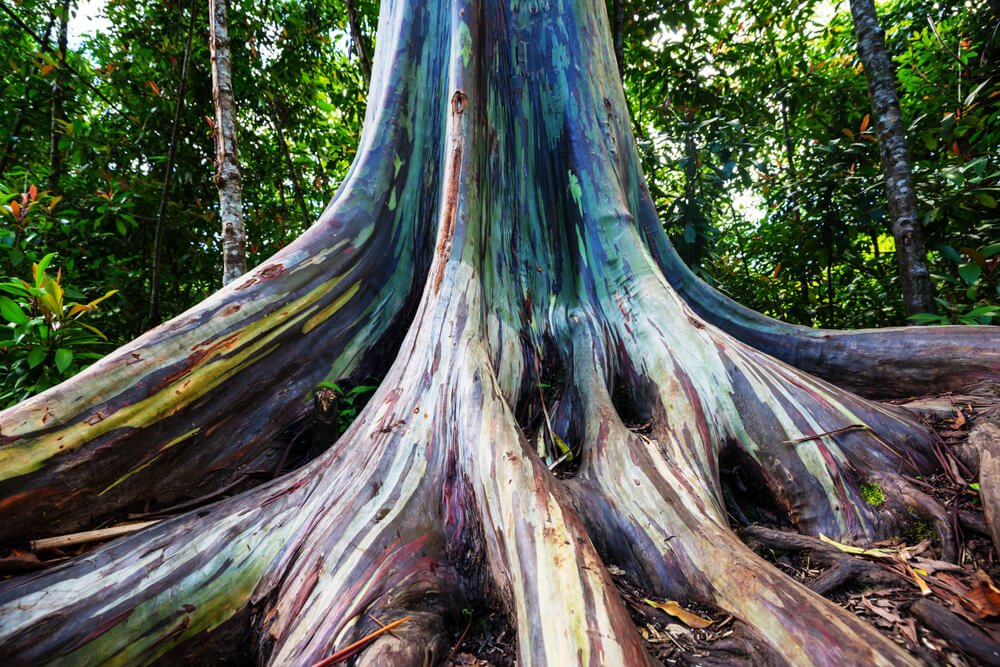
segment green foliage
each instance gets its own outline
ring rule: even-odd
[[[951,272],[935,276],[939,286],[939,295],[936,300],[943,310],[938,313],[923,313],[910,316],[912,322],[924,324],[992,324],[994,318],[1000,318],[1000,242],[979,248],[962,247],[958,250],[944,244],[937,247],[940,259],[951,264]]]
[[[845,5],[811,2],[789,5],[760,0],[741,0],[685,6],[637,0],[625,1],[625,85],[649,187],[671,239],[684,259],[702,275],[741,302],[767,314],[802,324],[848,328],[900,324],[903,318],[878,145],[865,79],[857,54],[851,18]],[[996,204],[1000,174],[1000,80],[994,74],[997,68],[996,24],[986,3],[918,3],[913,0],[890,0],[877,7],[897,66],[897,82],[914,168],[921,216],[930,243],[979,248],[1000,239],[1000,218]],[[948,305],[957,303],[951,284],[938,278],[942,319],[961,322]],[[934,257],[938,276],[954,273],[946,259]]]
[[[813,326],[878,327],[903,321],[874,124],[847,7],[812,1],[790,5],[769,0],[734,0],[686,5],[652,0],[624,0],[625,93],[651,194],[677,251],[700,275],[745,304],[776,317]],[[180,80],[190,14],[194,10],[194,36],[174,174],[168,191],[160,298],[164,317],[176,315],[217,289],[221,264],[214,177],[206,4],[186,1],[107,0],[108,29],[78,40],[62,55],[55,46],[61,20],[59,2],[26,0],[6,5],[17,19],[0,21],[0,220],[0,274],[19,276],[54,250],[79,293],[101,294],[118,288],[122,297],[85,316],[116,344],[145,331],[151,273],[150,258]],[[929,323],[998,323],[996,242],[1000,237],[1000,86],[996,22],[987,3],[886,1],[878,8],[897,67],[897,81],[914,167],[923,225],[929,239],[940,310],[913,319]],[[242,0],[233,4],[230,24],[250,265],[255,264],[293,240],[319,215],[349,170],[362,125],[367,88],[342,0]],[[49,351],[27,374],[18,372],[26,387],[43,388],[87,359]],[[362,38],[371,54],[379,2],[357,0]],[[56,80],[63,90],[62,117],[51,121]],[[34,311],[23,295],[6,295],[26,313]]]
[[[77,292],[62,283],[61,269],[53,277],[47,270],[56,254],[50,253],[32,266],[30,280],[8,279],[0,283],[0,370],[4,374],[0,386],[0,407],[12,404],[46,389],[71,376],[102,355],[100,350],[107,346],[107,338],[102,332],[84,320],[102,302],[117,293],[114,289],[87,303],[66,300],[67,295],[72,299]]]
[[[151,273],[151,253],[174,115],[177,108],[190,11],[194,11],[194,32],[173,177],[167,194],[165,243],[161,271],[161,311],[166,318],[177,314],[206,297],[220,285],[221,254],[213,160],[211,76],[207,39],[207,4],[184,1],[108,0],[102,11],[109,18],[107,29],[71,42],[65,57],[56,51],[61,3],[27,0],[4,4],[24,26],[4,14],[0,26],[0,207],[0,275],[22,275],[48,251],[57,251],[64,274],[71,275],[77,292],[91,294],[119,288],[122,297],[87,315],[114,345],[134,337],[156,322],[147,321]],[[248,0],[232,5],[231,31],[250,264],[255,264],[293,240],[318,216],[348,169],[358,142],[367,84],[353,54],[345,4],[339,0]],[[362,32],[372,38],[378,2],[358,1]],[[64,116],[52,124],[53,81],[62,82]],[[49,359],[50,375],[43,382],[23,381],[39,390],[57,379],[54,355]],[[77,368],[82,358],[76,355],[69,369]],[[70,26],[79,25],[80,19],[71,13]],[[53,162],[53,146],[61,161]],[[61,163],[57,180],[52,172]]]

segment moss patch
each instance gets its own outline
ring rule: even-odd
[[[863,499],[867,504],[873,507],[880,507],[886,502],[886,496],[878,483],[871,481],[865,481],[861,483],[859,488]]]

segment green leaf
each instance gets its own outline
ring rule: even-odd
[[[989,258],[999,253],[1000,253],[1000,243],[996,243],[983,247],[980,251],[981,255],[985,258]]]
[[[982,205],[988,208],[996,208],[997,204],[996,200],[991,194],[984,192],[978,192],[976,196],[977,201]]]
[[[958,271],[963,280],[970,285],[974,284],[978,279],[982,272],[982,268],[976,263],[969,263],[959,267]]]
[[[943,323],[947,321],[940,315],[929,313],[917,313],[919,314],[910,315],[907,319],[915,323]]]
[[[35,288],[41,288],[43,283],[45,272],[55,255],[55,253],[49,253],[42,258],[34,268],[34,272]]]
[[[55,352],[55,364],[60,373],[64,373],[71,363],[72,363],[74,354],[71,350],[60,348]]]
[[[45,360],[47,353],[44,348],[36,347],[30,351],[27,357],[29,368],[35,368]]]
[[[961,261],[961,257],[955,249],[948,245],[942,244],[937,247],[937,249],[943,257],[957,263]]]
[[[30,320],[19,305],[7,297],[0,296],[0,312],[7,321],[20,325],[27,324]]]

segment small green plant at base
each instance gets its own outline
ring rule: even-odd
[[[372,396],[377,387],[372,385],[358,385],[344,391],[337,383],[325,381],[318,384],[316,388],[325,388],[335,392],[339,399],[336,422],[338,432],[343,433],[348,429],[361,410]]]
[[[863,499],[869,506],[876,507],[882,506],[886,500],[886,496],[878,483],[871,481],[865,481],[860,484],[860,491]]]
[[[104,355],[96,350],[107,343],[107,338],[100,330],[81,320],[102,302],[115,294],[117,290],[108,291],[104,296],[86,303],[65,300],[67,289],[62,283],[61,269],[54,277],[46,271],[56,254],[51,252],[32,266],[31,280],[14,279],[0,282],[0,367],[5,376],[0,382],[0,406],[13,404],[42,391],[73,375]]]

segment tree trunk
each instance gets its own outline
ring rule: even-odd
[[[928,267],[922,224],[919,218],[911,165],[895,83],[894,67],[885,45],[884,32],[879,23],[873,0],[851,0],[850,5],[858,43],[858,53],[865,73],[879,140],[889,210],[904,303],[904,309],[907,315],[924,312],[931,312],[935,309]]]
[[[602,0],[555,0],[545,3],[402,0],[383,4],[368,113],[356,161],[335,198],[312,229],[268,261],[186,313],[121,348],[79,376],[0,415],[0,540],[5,543],[90,527],[147,503],[153,509],[226,488],[251,473],[279,469],[291,436],[311,420],[314,391],[321,382],[383,377],[378,390],[348,430],[310,463],[244,493],[158,524],[38,575],[0,583],[0,658],[4,664],[202,662],[224,649],[264,664],[313,665],[390,621],[410,620],[362,649],[356,664],[434,664],[446,657],[445,633],[472,596],[485,596],[507,612],[516,631],[519,665],[652,664],[605,567],[613,563],[655,594],[712,605],[734,616],[746,642],[779,664],[916,664],[916,660],[875,630],[759,559],[729,528],[721,487],[719,462],[736,456],[773,496],[745,502],[778,505],[801,531],[860,543],[896,533],[915,513],[936,521],[945,558],[955,549],[945,512],[906,480],[936,469],[933,433],[902,409],[869,402],[792,367],[706,323],[691,307],[718,311],[739,334],[854,384],[915,390],[926,368],[941,385],[1000,382],[1000,351],[989,328],[909,330],[816,339],[744,313],[684,273],[667,241],[641,176]],[[863,502],[861,487],[875,481],[887,498],[878,509]],[[574,454],[556,476],[548,467],[562,452],[558,442]],[[893,362],[876,373],[861,370],[883,356]],[[543,377],[553,386],[543,405],[538,389]]]
[[[355,0],[346,0],[346,6],[351,37],[358,59],[364,79],[367,84],[371,80],[372,68],[370,56],[371,48],[370,44],[363,31]]]
[[[293,190],[293,194],[302,217],[302,224],[307,225],[311,219],[305,200],[298,173],[289,148],[284,136],[284,130],[279,111],[272,97],[268,96],[267,102],[269,111],[269,116],[282,154],[288,170]]]
[[[51,99],[50,144],[49,154],[50,158],[50,168],[48,182],[48,189],[54,193],[58,192],[62,173],[62,153],[59,147],[60,141],[65,132],[63,125],[66,121],[64,109],[65,64],[68,45],[68,28],[71,0],[63,0],[60,7],[59,26],[56,60],[58,64],[52,86]]]
[[[160,280],[163,244],[166,232],[167,212],[169,201],[170,189],[179,140],[179,133],[187,89],[188,72],[197,4],[193,1],[189,8],[189,19],[181,72],[170,135],[167,158],[161,189],[154,234],[151,266],[149,311],[148,320],[149,326],[154,326],[161,321],[160,311],[161,301],[160,295],[161,289]]]
[[[246,240],[243,222],[242,193],[242,182],[237,153],[237,123],[231,76],[230,41],[228,29],[229,0],[210,0],[210,43],[215,121],[214,125],[216,182],[218,188],[220,205],[219,210],[222,227],[223,262],[222,284],[227,285],[246,272]]]
[[[27,68],[35,65],[33,64],[27,65],[23,75],[24,85],[20,101],[16,110],[14,120],[9,131],[8,138],[0,157],[0,178],[5,173],[16,148],[21,139],[19,135],[31,100],[31,90]],[[38,41],[40,53],[48,54],[52,51],[50,41],[51,32],[56,20],[57,11],[52,10],[49,14],[49,18],[44,33]],[[5,7],[4,11],[10,15],[10,10]],[[16,13],[12,18],[17,18]]]
[[[625,75],[624,46],[624,0],[613,0],[612,29],[612,37],[614,50],[619,77],[624,81]]]

